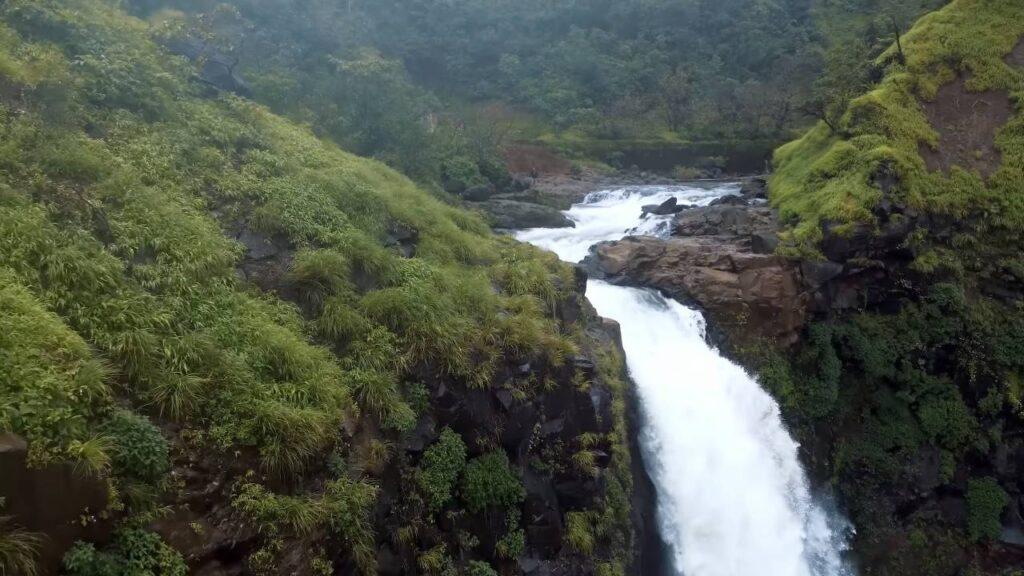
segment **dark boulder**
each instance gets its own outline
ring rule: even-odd
[[[747,236],[758,233],[775,233],[777,226],[773,211],[766,207],[755,207],[724,205],[716,205],[687,211],[677,216],[674,221],[673,234],[677,236]]]
[[[842,264],[829,261],[803,261],[801,264],[801,272],[805,285],[814,288],[819,287],[841,275],[844,269]]]
[[[749,200],[759,199],[760,200],[766,200],[768,196],[767,193],[767,180],[762,177],[756,177],[747,180],[742,183],[740,193],[741,196]]]
[[[755,254],[773,254],[779,244],[779,238],[777,233],[765,231],[766,232],[756,232],[750,235],[751,249]]]
[[[392,222],[388,224],[387,234],[385,241],[385,245],[391,247],[397,247],[399,252],[405,257],[409,258],[414,256],[419,238],[418,231],[415,229],[398,222]]]
[[[735,195],[727,195],[714,199],[708,206],[748,206],[748,201],[743,196]]]
[[[512,191],[521,192],[531,189],[534,185],[535,181],[532,177],[520,175],[516,175],[512,180],[511,187]]]
[[[554,228],[575,227],[574,223],[560,211],[555,208],[537,204],[508,200],[492,199],[477,205],[485,211],[490,218],[493,227],[500,229]]]
[[[404,440],[403,447],[407,452],[415,453],[419,453],[423,451],[439,437],[436,423],[430,414],[425,414],[418,422],[415,428],[407,434]]]
[[[688,206],[679,206],[677,198],[673,197],[659,204],[643,205],[641,217],[645,217],[648,215],[673,215],[679,213],[688,208]]]
[[[493,184],[488,183],[469,187],[462,191],[460,195],[463,199],[472,202],[480,202],[488,200],[497,193],[497,191]]]
[[[288,239],[280,235],[267,235],[245,224],[240,224],[232,237],[244,247],[244,253],[236,269],[238,276],[250,282],[265,291],[276,291],[283,298],[294,299],[297,295],[286,286],[285,279],[291,267],[296,249]]]
[[[251,96],[251,89],[247,82],[236,73],[235,69],[238,63],[237,58],[229,57],[210,44],[194,38],[180,38],[167,41],[165,47],[173,54],[185,57],[194,63],[202,63],[198,75],[198,80],[218,90],[230,92],[246,97]]]

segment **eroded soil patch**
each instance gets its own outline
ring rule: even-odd
[[[569,161],[561,157],[549,149],[541,146],[521,145],[508,147],[505,152],[505,158],[510,172],[520,174],[553,175],[551,174],[564,175],[569,174],[572,165]]]
[[[986,179],[997,170],[1002,160],[1001,154],[994,144],[996,132],[1010,120],[1013,110],[1008,94],[1000,91],[970,92],[965,88],[965,79],[961,78],[940,88],[934,101],[921,104],[931,125],[940,134],[936,149],[922,143],[919,151],[929,170],[948,172],[954,165],[978,173]]]
[[[1007,63],[1013,66],[1024,68],[1024,37],[1022,39],[1006,58]]]

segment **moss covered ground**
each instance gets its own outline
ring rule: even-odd
[[[986,220],[983,235],[990,229],[1021,230],[1024,225],[1024,117],[1020,113],[1024,91],[1024,71],[1006,61],[1024,33],[1024,6],[1012,0],[960,0],[922,18],[902,40],[907,62],[899,62],[894,45],[875,64],[886,72],[883,80],[869,92],[853,100],[834,133],[823,121],[799,139],[776,150],[771,184],[772,202],[793,225],[787,243],[795,251],[813,251],[821,235],[821,225],[825,220],[841,225],[859,222],[873,223],[872,209],[882,200],[881,177],[893,177],[896,181],[889,198],[925,213],[947,215],[958,219],[976,215]],[[987,179],[969,167],[954,167],[949,173],[928,170],[919,147],[940,147],[939,136],[927,117],[924,106],[937,98],[939,87],[962,77],[969,92],[999,91],[1010,96],[1018,113],[997,132],[995,143],[1003,158],[1000,168]]]

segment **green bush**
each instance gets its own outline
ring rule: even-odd
[[[461,156],[457,156],[446,160],[442,168],[442,176],[445,189],[454,194],[460,194],[469,188],[487,183],[487,179],[481,174],[476,162],[469,158]]]
[[[344,477],[326,483],[320,495],[293,496],[276,494],[259,484],[248,482],[240,485],[232,501],[232,506],[243,514],[261,534],[272,539],[285,535],[306,537],[328,529],[345,543],[352,559],[363,573],[370,573],[375,565],[375,538],[371,515],[372,507],[377,495],[377,488],[364,482],[357,482]],[[263,556],[269,554],[269,548],[264,548]]]
[[[520,526],[521,512],[517,509],[511,509],[506,512],[506,532],[497,542],[495,546],[495,551],[498,557],[510,560],[513,560],[521,556],[525,550],[525,532]]]
[[[157,428],[145,417],[123,409],[117,409],[101,427],[102,432],[113,440],[112,464],[116,474],[130,477],[144,482],[153,483],[159,482],[170,468],[169,453],[167,442]]]
[[[488,563],[481,561],[474,561],[469,562],[467,565],[467,576],[498,576],[498,574]]]
[[[1002,529],[1001,516],[1002,512],[1009,502],[1008,495],[994,478],[985,477],[983,478],[972,478],[968,483],[966,498],[968,510],[968,532],[971,538],[976,541],[998,539]]]
[[[417,478],[420,488],[425,494],[429,509],[432,513],[441,510],[451,501],[453,491],[466,464],[466,445],[458,434],[446,427],[441,433],[437,441],[426,450],[420,463]]]
[[[187,566],[179,553],[168,545],[155,533],[139,529],[122,529],[115,533],[112,544],[104,550],[97,550],[92,544],[77,542],[74,547],[65,554],[62,565],[70,576],[184,576],[188,573]]]
[[[44,535],[26,530],[14,523],[11,517],[0,515],[0,574],[8,575],[34,576],[38,573],[37,558],[45,539]],[[2,497],[0,498],[0,513],[5,503]]]
[[[507,455],[502,450],[485,454],[470,461],[466,467],[463,477],[461,496],[469,511],[476,513],[490,507],[511,507],[521,502],[526,494],[520,479],[511,468]]]

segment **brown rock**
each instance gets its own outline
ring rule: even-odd
[[[734,343],[741,344],[759,338],[767,338],[785,346],[794,342],[805,322],[808,298],[801,288],[798,268],[783,258],[770,254],[755,254],[745,239],[725,236],[697,236],[664,240],[651,237],[636,237],[599,245],[596,249],[596,266],[611,279],[656,288],[679,300],[693,302],[705,310],[714,324],[727,332]]]

